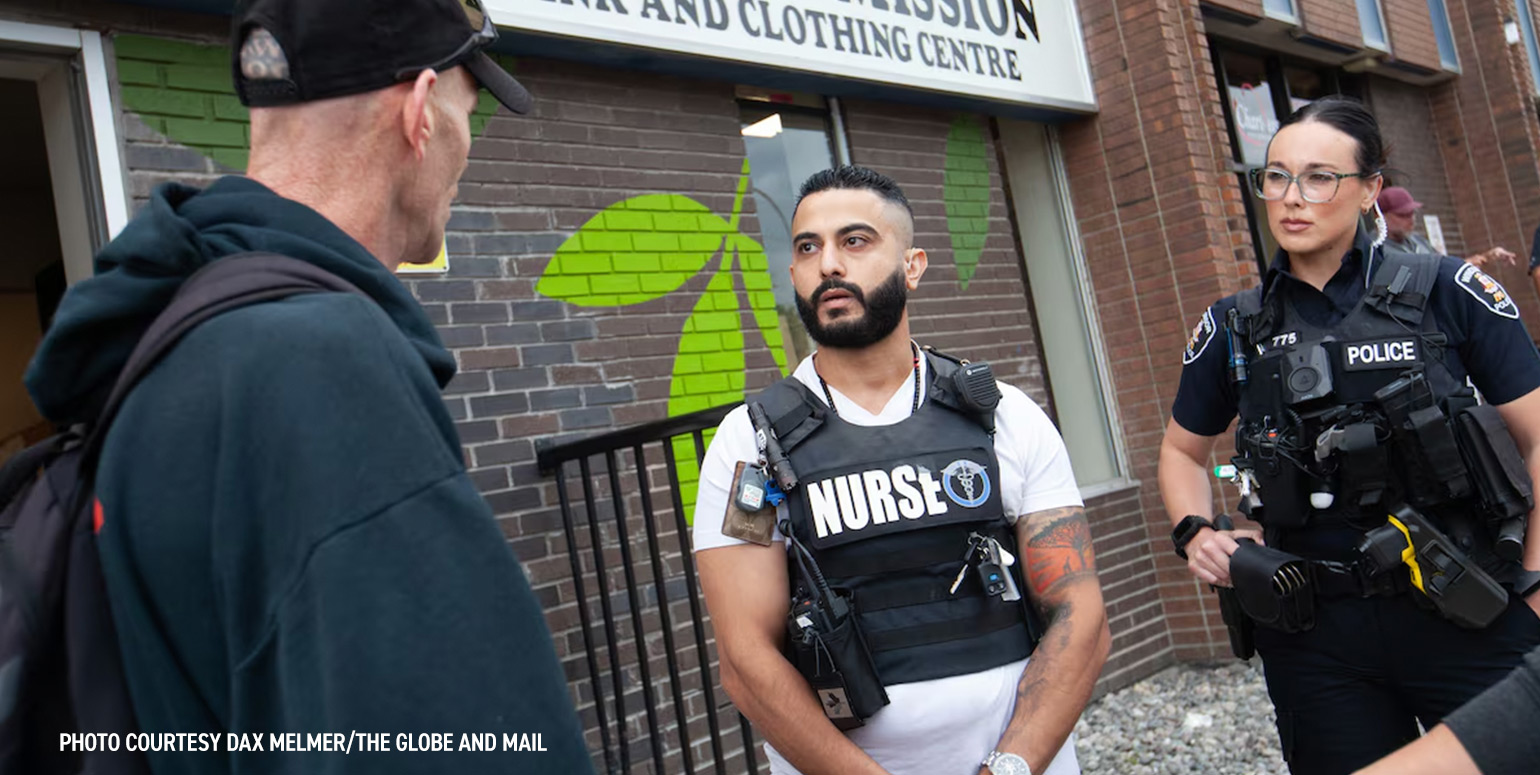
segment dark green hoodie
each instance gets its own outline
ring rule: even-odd
[[[316,293],[231,311],[196,328],[132,393],[107,438],[97,490],[104,518],[98,541],[134,704],[142,729],[152,733],[220,733],[218,752],[163,752],[150,755],[156,773],[586,773],[592,770],[541,610],[491,514],[465,473],[456,431],[438,393],[455,369],[428,318],[404,286],[358,243],[310,208],[278,196],[256,182],[232,176],[203,191],[173,184],[160,188],[142,213],[97,258],[96,276],[70,289],[25,379],[44,415],[61,424],[87,418],[102,400],[138,337],[186,277],[211,260],[247,250],[270,251],[305,260],[348,280],[371,297]],[[358,737],[350,738],[352,753],[273,753],[270,734],[287,733],[384,733],[389,752],[360,754]],[[403,742],[421,748],[419,733],[450,733],[456,750],[466,734],[519,735],[511,752],[402,753]],[[259,734],[265,750],[230,753],[228,733]]]

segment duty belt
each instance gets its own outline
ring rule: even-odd
[[[1390,597],[1406,593],[1411,587],[1409,574],[1405,566],[1377,572],[1367,560],[1360,558],[1352,562],[1317,560],[1306,560],[1317,595],[1324,597]]]

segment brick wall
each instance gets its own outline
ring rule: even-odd
[[[1463,75],[1431,91],[1434,127],[1443,149],[1443,161],[1465,250],[1479,251],[1501,244],[1524,257],[1540,215],[1540,163],[1536,154],[1536,117],[1522,45],[1506,45],[1501,21],[1515,13],[1512,0],[1449,0],[1448,7]],[[1532,333],[1540,333],[1540,309],[1521,260],[1519,268],[1496,267],[1491,272],[1513,295]]]
[[[1398,60],[1421,66],[1434,71],[1442,70],[1427,0],[1381,0],[1384,12],[1393,57]]]
[[[1211,4],[1257,18],[1263,18],[1265,13],[1263,4],[1261,0],[1216,0]]]
[[[1117,647],[1107,674],[1132,676],[1174,658],[1190,659],[1216,656],[1224,637],[1206,593],[1165,548],[1170,529],[1155,485],[1157,454],[1180,370],[1180,354],[1190,327],[1213,300],[1239,290],[1252,260],[1237,180],[1225,169],[1230,153],[1219,96],[1197,2],[1142,2],[1138,0],[1083,0],[1081,10],[1101,114],[1063,127],[1062,138],[1074,209],[1090,273],[1100,298],[1111,368],[1132,471],[1141,488],[1097,507],[1120,512],[1115,546],[1098,544]]]
[[[1296,0],[1303,28],[1310,33],[1319,37],[1356,48],[1363,48],[1363,39],[1355,0]]]
[[[1368,102],[1379,123],[1389,151],[1390,170],[1386,175],[1386,184],[1406,187],[1424,205],[1423,214],[1438,216],[1450,254],[1464,255],[1466,246],[1444,164],[1445,144],[1440,142],[1428,90],[1377,77],[1370,79],[1367,91]],[[1426,234],[1423,222],[1419,220],[1417,227],[1419,233]]]

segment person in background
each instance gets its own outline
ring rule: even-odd
[[[1382,246],[1385,251],[1412,254],[1434,254],[1438,252],[1428,240],[1416,231],[1416,214],[1424,205],[1415,200],[1409,191],[1403,187],[1387,186],[1382,189],[1377,201],[1386,226],[1387,238]],[[1486,268],[1497,262],[1504,262],[1511,266],[1517,266],[1515,254],[1499,246],[1465,258],[1467,262],[1481,268]]]

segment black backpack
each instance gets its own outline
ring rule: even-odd
[[[106,433],[128,391],[193,327],[223,312],[247,305],[312,292],[362,293],[351,284],[308,263],[275,254],[251,253],[215,260],[191,276],[139,340],[95,422],[63,432],[21,452],[0,469],[0,773],[118,775],[141,775],[150,771],[142,753],[128,753],[124,736],[138,731],[129,697],[95,540],[99,523],[94,491],[94,471]],[[97,733],[98,744],[117,734],[117,751],[81,752],[62,745],[61,734]]]

